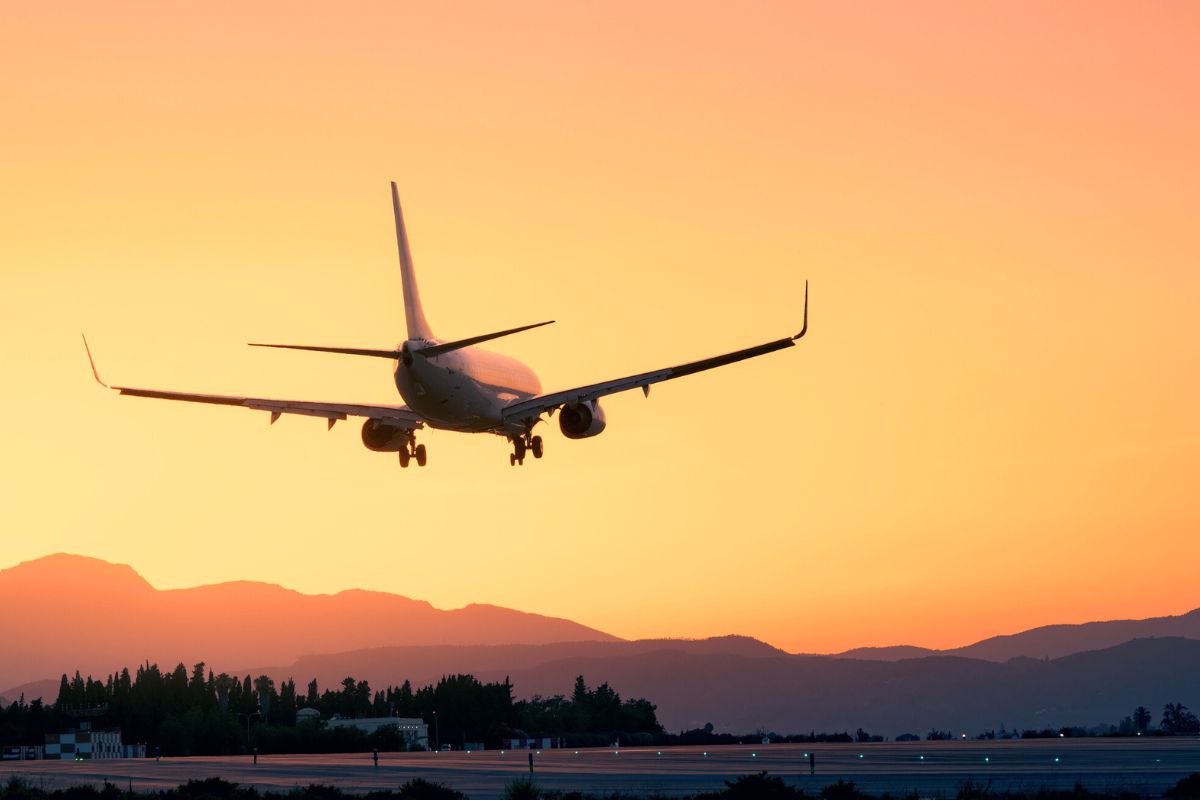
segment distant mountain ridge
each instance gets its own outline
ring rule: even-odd
[[[1157,637],[1180,637],[1200,640],[1200,608],[1183,614],[1136,620],[1120,620],[1048,625],[1009,635],[994,636],[963,647],[941,650],[909,646],[875,647],[858,648],[835,654],[840,658],[891,661],[937,655],[965,657],[1000,662],[1019,657],[1053,659],[1081,652],[1104,649],[1137,639]]]
[[[710,640],[654,640],[526,645],[393,647],[304,657],[289,666],[238,670],[238,674],[268,674],[278,681],[293,676],[299,683],[315,677],[321,686],[336,686],[348,674],[379,688],[409,680],[416,686],[433,683],[446,674],[465,672],[485,681],[512,680],[516,696],[568,694],[576,675],[584,675],[591,685],[606,681],[624,697],[646,697],[656,704],[660,721],[671,731],[712,724],[719,730],[743,733],[762,729],[779,732],[866,730],[890,736],[906,732],[924,734],[932,727],[970,735],[1004,726],[1020,729],[1115,723],[1141,704],[1157,712],[1168,701],[1199,707],[1200,641],[1178,637],[1136,639],[1111,648],[1050,659],[1015,658],[1003,663],[958,656],[935,656],[889,661],[789,654],[751,639],[724,637]]]
[[[1137,639],[1105,650],[1085,652],[1047,661],[1020,658],[1001,663],[957,657],[937,656],[892,662],[797,656],[754,658],[724,654],[697,654],[676,650],[650,652],[627,658],[576,658],[513,671],[509,676],[523,694],[565,692],[572,674],[602,677],[624,696],[645,696],[657,704],[660,719],[671,731],[713,723],[717,730],[745,733],[760,730],[785,732],[866,730],[891,737],[907,732],[923,735],[932,727],[970,735],[1004,726],[1021,729],[1116,723],[1140,704],[1158,713],[1166,702],[1181,702],[1194,708],[1200,703],[1200,686],[1194,678],[1200,668],[1200,641],[1180,638]],[[484,679],[503,677],[482,672]]]
[[[574,641],[618,641],[612,635],[566,620],[479,604],[453,610],[438,610],[428,603],[389,593],[351,590],[331,595],[308,595],[270,584],[241,581],[184,589],[157,590],[130,567],[81,556],[57,554],[0,570],[0,607],[11,610],[19,621],[19,635],[7,637],[0,665],[0,688],[61,675],[76,669],[99,676],[149,660],[165,666],[205,661],[219,670],[252,663],[285,663],[306,654],[397,644],[539,644]]]

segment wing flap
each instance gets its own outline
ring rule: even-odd
[[[533,419],[544,413],[553,411],[563,405],[590,401],[608,395],[640,387],[648,397],[650,385],[738,362],[794,346],[796,341],[805,336],[808,328],[808,287],[806,281],[803,326],[798,334],[724,354],[666,368],[548,394],[515,403],[505,408],[502,413],[504,421]]]
[[[369,419],[400,423],[418,429],[426,426],[420,415],[405,405],[370,405],[359,403],[316,403],[264,397],[238,397],[230,395],[202,395],[192,392],[176,392],[157,389],[135,389],[131,386],[112,386],[117,392],[132,397],[145,397],[190,403],[208,403],[214,405],[234,405],[258,411],[270,411],[271,415],[284,414],[293,414],[322,417],[327,420],[343,420],[350,416],[371,417]]]
[[[186,392],[118,386],[110,386],[101,379],[85,336],[85,348],[95,380],[102,386],[113,389],[122,395],[146,398],[242,407],[270,412],[273,423],[281,414],[293,414],[325,418],[331,423],[351,416],[369,418],[393,423],[416,430],[424,427],[423,418],[406,406],[314,402]]]
[[[113,386],[121,395],[158,399],[244,407],[254,410],[269,411],[272,415],[291,414],[318,417],[330,420],[344,420],[351,416],[368,418],[392,422],[418,429],[425,427],[422,418],[406,406],[399,406],[314,402],[192,393]]]
[[[647,372],[613,380],[544,395],[510,405],[503,410],[504,420],[523,419],[540,414],[566,404],[590,401],[604,396],[638,388],[647,393],[650,385],[730,364],[793,346],[795,341],[789,337],[753,347],[664,369]]]

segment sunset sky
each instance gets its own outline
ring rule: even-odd
[[[1195,572],[1200,555],[1200,5],[1182,2],[946,3],[65,3],[0,3],[0,359],[5,452],[0,461],[0,568],[61,550],[131,564],[159,589],[250,578],[317,593],[357,587],[392,591],[449,608],[480,601],[569,618],[623,637],[750,634],[792,651],[832,651],[869,643],[951,646],[1044,623],[1179,613],[1200,605]],[[501,438],[424,431],[430,466],[401,471],[394,456],[366,451],[353,420],[326,432],[324,421],[116,396],[93,383],[78,334],[86,331],[104,378],[125,385],[327,401],[400,403],[384,361],[247,348],[250,340],[390,348],[405,337],[388,183],[398,181],[427,315],[438,335],[454,339],[551,318],[558,323],[493,344],[536,368],[547,391],[612,378],[790,335],[799,330],[804,280],[812,282],[810,335],[794,349],[606,400],[607,432],[575,442],[546,426],[546,458],[512,470]]]

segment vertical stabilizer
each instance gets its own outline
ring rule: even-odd
[[[396,184],[392,181],[391,186],[397,240],[402,277],[402,283],[407,330],[407,338],[411,339],[415,338],[434,339],[433,334],[425,318],[421,302]]]

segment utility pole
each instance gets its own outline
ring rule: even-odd
[[[251,721],[254,716],[262,716],[260,711],[256,711],[251,713],[239,712],[238,715],[240,717],[244,716],[246,718],[247,742],[247,747],[250,748],[250,735]]]

